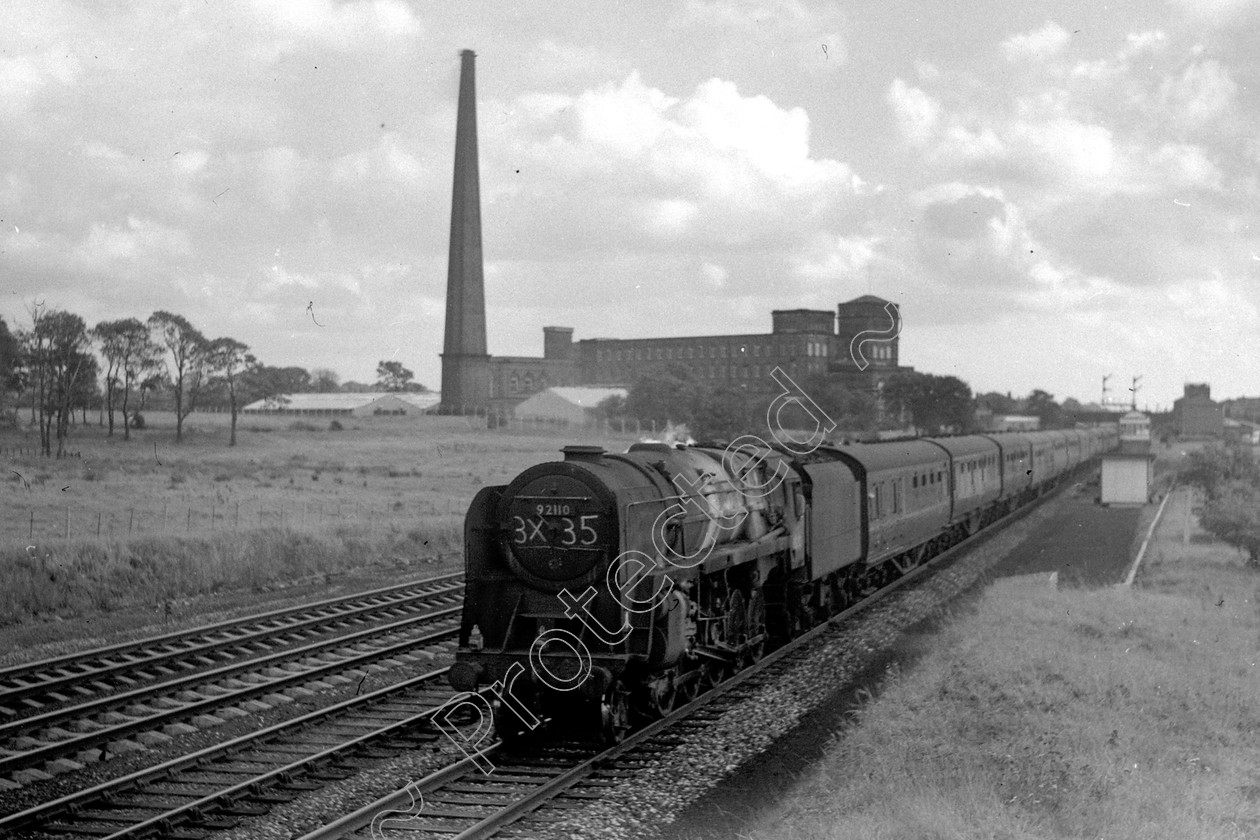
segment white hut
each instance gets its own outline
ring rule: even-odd
[[[1102,456],[1100,501],[1104,505],[1144,505],[1148,503],[1153,482],[1153,465],[1155,457],[1150,450],[1151,436],[1149,416],[1132,410],[1120,419],[1120,445],[1118,449]]]

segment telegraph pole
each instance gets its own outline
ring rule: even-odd
[[[1131,410],[1136,411],[1136,394],[1140,389],[1138,384],[1143,377],[1139,375],[1132,377],[1132,386],[1129,390],[1132,392],[1131,403]]]

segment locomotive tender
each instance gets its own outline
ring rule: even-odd
[[[1057,485],[1070,473],[1118,444],[1118,429],[1108,428],[909,439],[867,444],[817,446],[806,452],[746,435],[727,446],[634,444],[623,454],[586,446],[564,447],[564,460],[531,466],[507,485],[483,488],[473,500],[465,521],[466,590],[459,646],[449,682],[464,692],[491,685],[496,730],[509,739],[537,726],[541,717],[599,709],[594,721],[611,741],[625,736],[633,716],[658,717],[763,653],[767,646],[788,639]]]

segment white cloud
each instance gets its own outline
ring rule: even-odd
[[[1126,36],[1126,43],[1121,53],[1121,57],[1128,58],[1145,53],[1157,53],[1166,48],[1168,41],[1167,33],[1162,30],[1150,30],[1137,33],[1131,33]]]
[[[1208,158],[1203,148],[1188,144],[1164,143],[1150,157],[1150,172],[1157,188],[1165,187],[1219,190],[1222,186],[1222,173]]]
[[[1229,73],[1218,61],[1209,59],[1189,65],[1181,75],[1165,79],[1160,88],[1160,98],[1170,118],[1192,128],[1206,127],[1231,109],[1238,91],[1238,86]]]
[[[418,158],[403,147],[399,135],[395,132],[386,132],[374,147],[342,156],[331,163],[328,171],[332,179],[352,185],[360,185],[369,180],[413,182],[424,176],[426,169]]]
[[[819,234],[813,241],[807,251],[793,259],[795,273],[803,279],[814,282],[831,283],[850,281],[864,272],[877,258],[876,250],[879,240],[873,237],[868,237]]]
[[[1111,131],[1104,126],[1084,123],[1074,119],[1059,118],[1040,122],[1018,121],[1009,126],[1010,142],[1015,147],[1014,156],[1022,156],[1029,166],[1041,169],[1047,176],[1060,180],[1073,180],[1080,188],[1093,189],[1112,172],[1116,157]]]
[[[38,52],[14,56],[0,55],[0,107],[15,110],[24,107],[50,85],[69,87],[75,84],[82,72],[82,65],[72,49],[63,45]]]
[[[657,237],[676,238],[683,235],[725,242],[763,237],[768,229],[780,234],[793,225],[808,229],[828,207],[869,190],[866,184],[844,163],[810,154],[810,119],[802,108],[782,108],[766,96],[743,95],[733,83],[715,78],[702,83],[685,99],[645,84],[634,71],[619,85],[607,85],[572,96],[532,93],[494,111],[494,134],[482,144],[488,155],[500,154],[515,169],[529,170],[534,191],[545,174],[554,181],[548,189],[564,190],[563,204],[582,213],[575,223],[600,238],[619,236],[614,228],[625,227],[624,237],[632,239],[636,229]],[[514,198],[525,186],[506,194]]]
[[[92,225],[84,238],[74,249],[74,256],[81,264],[95,269],[102,263],[119,261],[134,262],[158,255],[182,255],[190,252],[190,243],[188,235],[185,231],[168,227],[151,219],[128,216],[125,226],[97,223]]]
[[[672,238],[686,233],[699,214],[699,208],[694,202],[683,199],[665,199],[648,202],[642,211],[643,226],[651,233],[663,237]]]
[[[298,41],[313,41],[342,50],[360,46],[379,46],[381,40],[414,38],[421,30],[420,22],[408,5],[400,0],[358,0],[342,3],[331,0],[245,0],[248,12],[259,22],[284,40],[273,45],[278,52],[288,52]]]
[[[723,288],[726,284],[729,272],[726,268],[718,264],[706,261],[701,264],[701,273],[706,282],[714,288],[719,289]]]
[[[300,273],[292,272],[277,264],[272,266],[267,281],[264,285],[264,289],[276,289],[291,286],[307,289],[317,289],[320,284],[314,277]]]
[[[919,88],[908,85],[899,78],[895,78],[891,84],[887,96],[903,138],[912,145],[921,147],[926,145],[932,140],[941,117],[941,107],[939,103]]]
[[[1023,61],[1042,62],[1060,53],[1071,37],[1068,31],[1054,22],[1047,22],[1038,30],[1013,36],[1002,43],[1000,49],[1009,62]]]

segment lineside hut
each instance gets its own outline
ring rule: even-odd
[[[1155,457],[1150,450],[1151,435],[1149,418],[1143,413],[1134,411],[1127,414],[1120,420],[1120,445],[1118,449],[1102,456],[1100,502],[1104,505],[1145,505],[1149,502],[1153,478],[1153,466]]]

